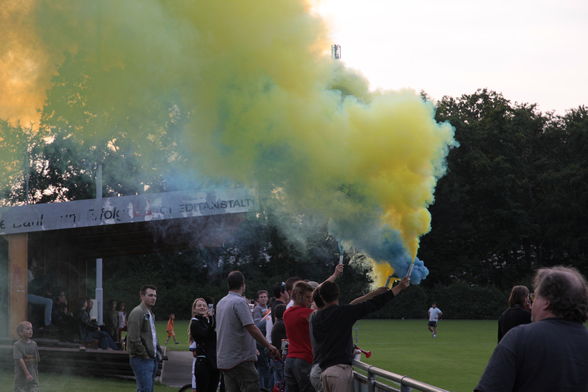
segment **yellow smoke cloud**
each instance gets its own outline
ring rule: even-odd
[[[378,263],[371,259],[369,259],[372,266],[372,276],[373,280],[372,287],[376,288],[381,287],[385,285],[388,277],[394,274],[395,270],[390,264],[384,262],[382,263]]]
[[[46,60],[45,52],[38,44],[35,26],[31,15],[35,4],[34,0],[2,0],[0,4],[0,118],[9,120],[13,123],[19,122],[26,123],[38,121],[37,109],[40,109],[44,99],[44,89],[48,87],[47,78],[41,70]]]
[[[172,107],[178,107],[187,120],[178,132],[178,147],[187,159],[190,168],[209,178],[229,179],[270,191],[280,188],[286,208],[333,220],[340,236],[354,244],[353,225],[360,222],[367,226],[396,231],[411,259],[417,255],[419,237],[430,229],[430,215],[426,208],[432,203],[436,179],[443,174],[443,161],[454,139],[451,126],[434,122],[434,107],[412,91],[369,93],[366,81],[328,56],[329,41],[324,22],[310,13],[308,2],[291,0],[219,1],[107,0],[37,0],[20,9],[13,0],[2,15],[3,31],[11,31],[9,40],[2,45],[2,73],[0,87],[11,91],[4,99],[0,116],[16,119],[30,116],[31,108],[43,108],[41,120],[45,125],[66,126],[76,130],[75,136],[86,143],[111,139],[121,132],[136,143],[136,149],[145,157],[156,155],[166,146],[158,142]],[[379,266],[384,281],[390,271]]]

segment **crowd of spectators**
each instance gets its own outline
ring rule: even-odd
[[[270,391],[307,392],[324,389],[330,391],[351,389],[351,363],[353,359],[354,349],[351,336],[353,324],[358,320],[381,307],[408,286],[408,278],[403,279],[394,289],[380,288],[345,305],[339,305],[339,289],[335,281],[343,273],[344,265],[338,265],[333,273],[322,284],[299,277],[293,277],[276,283],[271,290],[272,296],[270,301],[268,289],[258,290],[253,300],[245,298],[246,282],[242,272],[232,271],[227,278],[229,293],[217,303],[216,318],[210,318],[216,322],[216,366],[221,377],[221,389],[229,392],[266,390]],[[195,352],[203,361],[210,356],[210,349],[199,350],[199,338],[205,348],[211,345],[205,342],[193,330],[204,326],[202,317],[192,317],[190,330],[191,338],[195,343]],[[197,358],[194,368],[193,390],[208,389],[208,378],[199,371]],[[205,308],[203,302],[201,306],[203,313]],[[204,378],[201,386],[200,377]]]
[[[56,295],[45,285],[39,284],[38,280],[34,278],[33,272],[29,270],[30,292],[28,296],[30,309],[30,318],[40,337],[53,338],[66,342],[78,343],[83,347],[87,347],[118,350],[124,348],[124,340],[122,332],[126,330],[126,307],[124,303],[113,300],[109,300],[104,310],[104,323],[100,326],[95,317],[91,317],[94,301],[89,298],[84,298],[74,301],[75,305],[68,299],[65,291],[57,290]]]
[[[190,349],[194,354],[193,373],[193,391],[214,392],[220,387],[221,392],[256,392],[262,390],[277,392],[351,392],[353,376],[352,364],[355,352],[352,336],[353,324],[389,303],[409,285],[409,277],[401,278],[393,288],[381,287],[346,304],[339,304],[340,290],[336,281],[343,273],[344,265],[336,265],[335,272],[320,284],[297,276],[274,284],[271,300],[267,289],[258,290],[253,300],[246,299],[246,278],[240,271],[233,271],[227,276],[228,293],[215,306],[212,298],[196,298],[192,306],[192,316],[188,330]],[[588,361],[588,333],[582,325],[588,317],[588,288],[585,278],[574,269],[561,267],[539,269],[534,280],[535,296],[524,286],[514,286],[508,301],[509,307],[498,320],[498,345],[475,391],[507,390],[530,391],[541,385],[568,385],[570,391],[588,382],[585,372],[579,370],[578,361],[568,360],[579,354]],[[31,295],[39,297],[30,304],[40,305],[38,317],[42,329],[57,330],[62,339],[77,342],[81,345],[117,350],[125,346],[121,332],[127,328],[126,305],[110,299],[105,310],[104,325],[99,325],[91,315],[93,300],[84,297],[73,310],[64,291],[59,291],[54,298],[48,290]],[[139,325],[148,321],[151,325],[148,335],[153,337],[153,353],[158,346],[152,309],[155,304],[155,289],[150,285],[147,291],[141,290],[142,303],[134,309],[137,337],[129,347],[131,359],[142,360],[135,346],[146,339],[141,336],[147,330]],[[433,305],[429,311],[429,329],[436,338],[436,323],[432,326],[431,313],[436,310],[437,319],[442,312]],[[561,341],[558,347],[544,343],[557,337]],[[168,341],[173,331],[173,316],[168,323]],[[138,362],[132,370],[143,374]],[[534,338],[533,346],[523,343]],[[539,359],[532,361],[524,360],[531,357]],[[151,372],[141,382],[151,378]],[[534,374],[543,374],[538,379]],[[554,369],[550,374],[546,369]]]

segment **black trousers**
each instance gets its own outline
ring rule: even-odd
[[[198,392],[216,392],[218,387],[219,379],[220,374],[218,369],[217,369],[211,365],[207,358],[196,358],[194,365],[194,371],[196,382],[196,388]]]

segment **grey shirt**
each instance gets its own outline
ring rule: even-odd
[[[14,343],[13,350],[13,357],[15,361],[15,390],[28,390],[34,386],[38,387],[38,364],[40,359],[37,344],[32,340],[24,341],[20,339]],[[24,360],[27,369],[33,378],[31,382],[27,381],[26,377],[19,363],[20,358]]]
[[[217,305],[216,312],[217,352],[217,367],[220,369],[230,369],[245,361],[257,361],[255,340],[246,329],[245,326],[254,324],[250,309],[245,298],[234,292],[229,292],[226,296],[221,299]]]

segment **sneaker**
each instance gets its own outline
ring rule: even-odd
[[[433,334],[432,337],[435,338],[438,336],[435,334]]]

